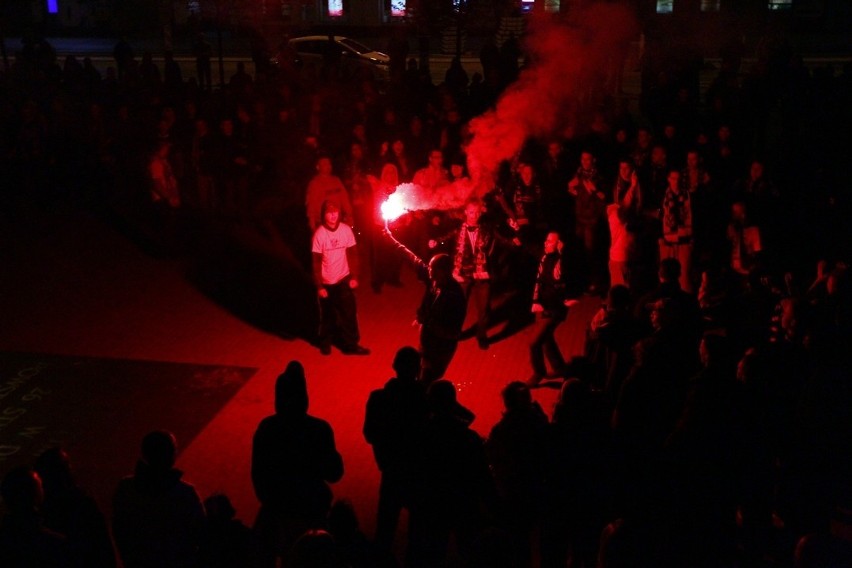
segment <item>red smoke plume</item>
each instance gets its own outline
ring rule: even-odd
[[[517,82],[509,87],[493,109],[471,121],[470,128],[473,137],[467,148],[468,168],[474,181],[489,184],[500,162],[515,155],[527,139],[551,135],[560,130],[566,110],[593,101],[621,69],[621,63],[636,29],[632,11],[625,5],[595,2],[583,8],[572,8],[567,19],[543,13],[534,15],[524,41],[529,63],[522,71]]]

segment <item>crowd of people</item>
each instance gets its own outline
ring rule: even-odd
[[[727,60],[702,101],[688,73],[657,77],[632,111],[603,94],[591,105],[565,101],[575,112],[546,139],[531,139],[483,189],[464,171],[470,119],[491,107],[520,71],[489,49],[472,81],[458,64],[438,83],[397,45],[389,84],[327,71],[315,77],[288,66],[251,75],[242,68],[220,89],[183,75],[167,53],[163,72],[148,53],[139,62],[126,47],[106,74],[69,56],[60,67],[49,43],[27,42],[1,80],[4,217],[14,220],[31,212],[82,204],[134,229],[163,248],[186,250],[198,225],[225,232],[238,225],[288,245],[316,284],[321,316],[320,351],[363,355],[352,296],[364,265],[374,293],[399,282],[401,262],[408,258],[427,285],[420,311],[421,346],[401,348],[392,366],[397,376],[369,397],[364,431],[382,474],[374,540],[360,533],[352,506],[334,502],[331,487],[345,472],[329,423],[308,414],[306,370],[293,361],[276,383],[276,413],[260,423],[253,442],[252,482],[262,508],[252,530],[240,524],[225,496],[202,500],[174,467],[176,440],[166,431],[146,435],[137,471],[116,489],[111,524],[75,485],[60,449],[6,475],[1,488],[8,512],[0,529],[0,558],[5,566],[108,566],[116,564],[113,541],[124,566],[381,566],[391,561],[400,510],[409,511],[405,566],[445,566],[451,540],[462,566],[734,566],[848,566],[850,514],[850,296],[843,135],[850,74],[810,73],[793,54],[778,47],[744,76]],[[502,389],[505,413],[484,439],[469,428],[473,418],[444,374],[460,338],[468,302],[476,312],[475,338],[487,350],[490,300],[501,289],[515,295],[518,317],[538,326],[529,354],[532,376]],[[565,362],[553,335],[575,299],[585,293],[606,298],[588,327],[585,353]],[[376,207],[406,181],[434,194],[467,192],[444,208],[405,215],[384,230]],[[531,390],[551,378],[562,379],[560,398],[550,417],[534,402]],[[327,245],[342,225],[346,241]]]

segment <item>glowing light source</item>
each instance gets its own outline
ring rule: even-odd
[[[774,11],[780,11],[791,10],[793,4],[792,0],[769,0],[768,5],[768,9]]]
[[[328,0],[328,15],[331,17],[339,17],[343,16],[343,0]]]
[[[48,13],[53,14],[57,14],[58,12],[58,0],[47,0],[47,9]]]
[[[396,186],[395,191],[389,195],[385,201],[381,203],[380,208],[381,215],[385,222],[394,221],[404,214],[413,212],[433,210],[442,210],[446,211],[463,207],[466,199],[470,196],[473,189],[468,183],[458,184],[452,183],[430,190],[413,183],[404,183]]]
[[[406,16],[406,8],[407,0],[391,0],[391,17],[402,17]]]
[[[395,220],[408,211],[404,203],[404,199],[401,193],[392,193],[381,205],[382,218],[387,222]]]

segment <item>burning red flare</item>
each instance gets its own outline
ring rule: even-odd
[[[392,193],[381,205],[381,210],[382,218],[386,221],[392,221],[398,218],[409,210],[404,204],[402,197],[399,193]]]
[[[381,204],[380,208],[382,217],[386,222],[393,221],[408,212],[430,210],[449,210],[463,207],[465,201],[471,194],[474,188],[466,183],[451,183],[432,191],[412,183],[405,183],[397,186],[395,191]]]

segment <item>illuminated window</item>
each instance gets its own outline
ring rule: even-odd
[[[402,17],[406,16],[406,8],[407,0],[391,0],[390,7],[391,17]]]
[[[782,11],[791,10],[793,4],[792,0],[769,0],[768,5],[768,10],[778,11]]]
[[[700,6],[701,12],[716,12],[720,11],[720,6],[721,0],[701,0]]]
[[[343,16],[343,0],[328,0],[328,16],[333,17],[339,17]]]
[[[533,10],[534,4],[534,0],[522,0],[521,5],[522,11],[525,12],[530,12]]]
[[[656,13],[661,14],[668,14],[673,12],[674,0],[657,0],[656,5]]]
[[[545,0],[544,8],[546,12],[555,13],[560,12],[560,4],[561,4],[560,0]]]
[[[58,0],[47,0],[47,9],[48,13],[53,14],[57,14],[58,12]]]

